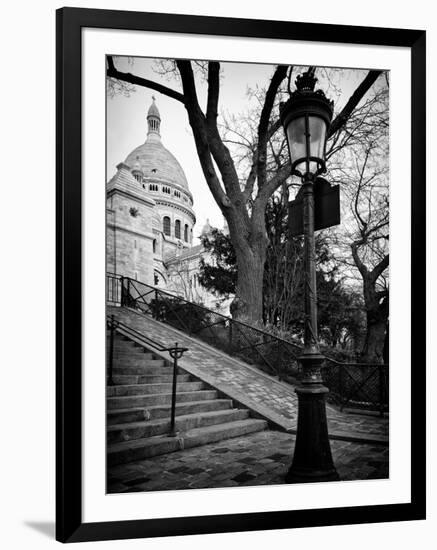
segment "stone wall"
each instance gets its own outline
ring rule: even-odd
[[[153,272],[153,241],[154,237],[152,227],[152,210],[155,202],[148,200],[140,200],[133,195],[129,196],[115,189],[108,198],[107,223],[107,270],[122,275],[137,279],[147,284],[153,285],[154,281]]]

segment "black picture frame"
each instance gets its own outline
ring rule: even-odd
[[[57,282],[57,311],[56,456],[57,470],[56,539],[62,542],[71,542],[243,531],[425,519],[426,501],[425,480],[425,373],[425,137],[425,59],[426,31],[226,18],[72,8],[62,8],[57,11]],[[411,390],[412,415],[411,420],[411,503],[394,504],[192,517],[82,523],[82,519],[81,364],[82,340],[82,274],[81,159],[81,69],[82,59],[81,32],[84,27],[277,39],[402,47],[411,49],[411,104],[412,250],[412,279]]]

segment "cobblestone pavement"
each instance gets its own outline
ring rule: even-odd
[[[282,484],[284,476],[290,465],[295,439],[293,435],[271,430],[267,430],[250,435],[168,454],[137,462],[114,467],[109,470],[108,481],[108,493],[186,489],[195,488],[213,488],[237,486],[271,485]],[[387,446],[339,441],[331,441],[331,447],[335,464],[341,480],[388,479],[388,466],[389,452]]]
[[[264,413],[269,418],[277,421],[283,428],[295,430],[297,422],[297,398],[293,386],[278,380],[236,359],[226,355],[208,345],[199,342],[168,326],[158,322],[149,317],[124,308],[107,308],[122,321],[152,338],[166,345],[172,345],[177,341],[179,345],[190,348],[179,363],[180,367],[208,382],[231,397],[241,402],[246,406]],[[360,437],[372,436],[388,440],[389,419],[366,415],[343,413],[328,405],[327,410],[329,431],[331,435],[335,432]]]

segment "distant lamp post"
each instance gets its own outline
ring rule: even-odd
[[[333,102],[329,100],[321,90],[314,91],[316,80],[312,69],[297,77],[296,91],[291,94],[289,100],[281,105],[280,112],[281,119],[287,138],[293,174],[302,178],[302,187],[304,251],[304,296],[305,303],[304,350],[299,358],[303,371],[303,376],[296,390],[298,397],[298,422],[295,449],[292,464],[285,478],[287,483],[334,481],[339,479],[332,458],[328,434],[325,401],[328,390],[322,383],[321,369],[324,359],[319,349],[317,322],[317,301],[314,227],[314,184],[318,175],[326,172],[325,153],[327,135],[333,113]]]

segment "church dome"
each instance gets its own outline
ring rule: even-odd
[[[175,184],[188,191],[188,183],[182,167],[172,153],[165,148],[160,141],[152,141],[147,138],[146,142],[135,149],[126,158],[125,163],[132,169],[138,161],[143,174],[146,178],[162,179]]]
[[[153,102],[148,111],[147,117],[148,127],[148,132],[146,141],[131,152],[126,158],[125,163],[132,169],[138,170],[138,164],[143,174],[146,179],[162,180],[174,184],[189,192],[188,183],[185,174],[181,166],[173,154],[164,147],[161,141],[160,130],[161,117],[155,102],[155,98],[153,98]]]

